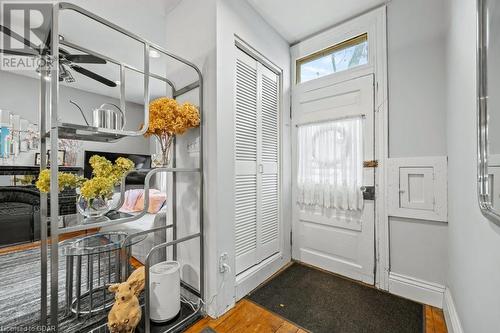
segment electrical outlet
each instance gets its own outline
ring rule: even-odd
[[[220,273],[224,273],[228,271],[228,267],[229,267],[227,263],[228,256],[227,252],[225,252],[221,254],[219,258],[219,271]]]

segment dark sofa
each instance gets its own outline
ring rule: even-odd
[[[27,187],[0,187],[0,246],[3,246],[32,241],[40,233],[39,212],[40,202],[39,193],[36,189]]]

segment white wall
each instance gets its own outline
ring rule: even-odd
[[[389,3],[387,11],[388,49],[389,113],[389,152],[391,157],[446,156],[446,124],[445,99],[446,88],[445,83],[446,75],[446,1],[424,0],[415,1],[407,0],[394,0]]]
[[[500,247],[500,227],[490,222],[481,215],[478,205],[476,183],[476,61],[475,52],[476,34],[475,23],[475,0],[452,0],[451,5],[451,19],[447,57],[448,72],[447,77],[448,95],[447,118],[447,131],[449,164],[448,168],[449,178],[449,251],[447,282],[454,300],[454,304],[460,318],[464,332],[491,333],[500,331],[500,299],[499,295],[500,269],[499,259]]]
[[[168,14],[166,28],[167,50],[173,52],[197,65],[202,71],[204,82],[204,114],[203,123],[204,145],[204,191],[205,263],[205,273],[206,301],[213,300],[217,290],[217,264],[216,251],[217,241],[216,198],[214,194],[217,182],[216,176],[218,161],[216,156],[217,152],[216,139],[217,132],[216,85],[216,9],[215,0],[183,0]],[[197,230],[198,198],[197,179],[189,175],[181,176],[177,180],[178,221],[180,235]],[[190,283],[197,283],[199,279],[199,247],[196,240],[181,246],[179,256],[184,264],[183,275]],[[177,152],[178,156],[178,166],[197,166],[197,154],[187,154],[187,144],[196,139],[196,131],[192,131],[178,138]],[[176,83],[178,89],[197,79],[195,73],[184,66],[172,63],[168,71],[168,77]],[[180,101],[189,101],[195,104],[199,103],[197,89],[180,97]]]
[[[228,262],[232,268],[232,272],[226,278],[226,286],[217,300],[216,306],[214,310],[218,315],[234,305],[235,288],[234,223],[234,157],[233,153],[234,137],[234,95],[236,58],[235,35],[244,41],[284,71],[282,79],[283,85],[282,107],[283,131],[282,171],[283,187],[281,192],[283,200],[282,207],[284,225],[280,232],[284,239],[283,255],[278,261],[277,266],[281,266],[290,260],[289,237],[290,205],[290,190],[289,185],[290,175],[289,109],[290,59],[288,43],[256,13],[252,7],[244,0],[218,0],[217,5],[217,132],[217,153],[216,158],[218,162],[217,177],[217,239],[217,254],[225,252],[229,254]],[[255,287],[266,278],[261,276],[255,279]]]
[[[387,7],[388,54],[389,108],[389,157],[443,156],[447,154],[446,137],[446,30],[447,9],[445,1],[425,0],[414,1],[406,0],[392,0]],[[389,222],[390,271],[428,282],[444,285],[447,259],[447,223],[390,217]]]

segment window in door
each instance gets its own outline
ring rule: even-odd
[[[368,64],[368,36],[366,33],[353,38],[298,60],[297,61],[297,83],[302,83],[331,74],[343,71],[363,65]]]

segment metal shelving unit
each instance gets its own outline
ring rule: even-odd
[[[39,116],[40,140],[40,170],[45,169],[48,163],[46,158],[47,142],[50,141],[51,149],[57,151],[59,138],[65,138],[89,141],[112,142],[125,137],[142,136],[149,126],[149,79],[154,78],[160,80],[170,87],[174,98],[195,89],[199,89],[199,109],[201,121],[199,128],[199,168],[176,168],[174,152],[172,168],[160,168],[143,171],[145,178],[145,208],[140,214],[107,222],[84,224],[82,218],[77,216],[67,217],[60,217],[58,210],[58,196],[50,196],[50,218],[48,213],[47,194],[40,193],[41,236],[41,325],[49,325],[57,331],[58,317],[59,234],[125,223],[139,219],[146,213],[149,205],[149,190],[151,177],[159,173],[171,173],[173,177],[173,188],[174,198],[172,207],[173,223],[160,229],[173,229],[173,240],[156,245],[148,254],[145,262],[146,270],[146,283],[144,313],[146,333],[151,331],[149,316],[149,270],[152,253],[172,246],[173,260],[177,260],[177,244],[199,238],[200,254],[199,289],[182,282],[183,288],[198,297],[198,306],[193,313],[161,332],[171,332],[201,312],[204,298],[204,254],[203,229],[203,77],[199,68],[194,64],[120,27],[109,21],[73,4],[61,2],[53,5],[51,31],[50,56],[54,59],[59,59],[59,44],[64,45],[88,54],[94,55],[114,64],[120,66],[120,107],[126,111],[125,94],[125,70],[131,70],[144,76],[144,119],[142,128],[137,131],[119,131],[74,124],[58,123],[59,79],[53,79],[48,82],[45,78],[49,75],[53,78],[59,78],[59,66],[41,68],[40,91],[40,112]],[[120,61],[116,60],[67,40],[59,38],[59,17],[61,11],[72,11],[136,41],[143,45],[144,57],[144,69],[140,70]],[[176,188],[176,179],[175,174],[180,172],[185,173],[195,173],[199,175],[199,231],[177,239]],[[184,87],[177,89],[174,83],[164,76],[150,72],[149,50],[155,50],[161,54],[190,68],[196,72],[198,80]],[[50,193],[58,193],[58,171],[57,154],[50,155],[51,184]],[[48,225],[51,229],[50,244],[50,288],[48,284]],[[124,202],[125,180],[122,180],[120,204]],[[155,228],[142,233],[129,235],[130,238],[159,230]],[[50,289],[50,313],[48,313],[48,297]],[[74,219],[70,222],[64,224],[64,219]],[[104,324],[100,329],[105,330]]]

